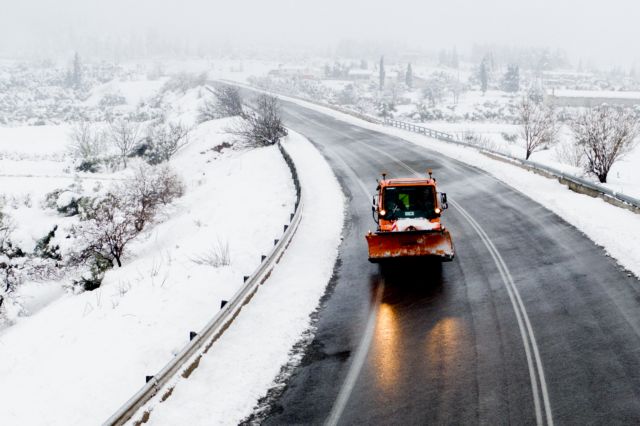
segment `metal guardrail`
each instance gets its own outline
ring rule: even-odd
[[[570,174],[565,173],[555,168],[533,161],[520,159],[510,156],[498,151],[480,147],[469,143],[457,140],[454,136],[448,133],[438,131],[414,124],[392,119],[386,119],[384,123],[386,125],[426,135],[441,140],[476,149],[492,158],[515,165],[548,177],[557,179],[574,191],[595,197],[599,197],[608,202],[619,207],[622,207],[634,212],[640,213],[640,199],[635,198],[612,190],[604,186],[586,180]]]
[[[274,247],[268,255],[264,256],[261,263],[251,276],[247,277],[244,284],[224,306],[215,315],[200,332],[196,334],[182,350],[157,373],[151,377],[147,377],[147,383],[112,415],[103,425],[108,426],[122,425],[128,421],[148,402],[155,396],[179,374],[187,377],[198,365],[200,359],[224,332],[239,314],[243,306],[248,303],[258,289],[267,279],[275,266],[280,260],[297,229],[302,217],[303,209],[302,192],[297,170],[293,161],[282,145],[278,143],[278,147],[291,172],[296,191],[295,212],[291,214],[290,223],[284,226],[284,233],[280,239],[274,241]],[[170,387],[164,395],[170,394]],[[143,417],[149,413],[141,413]]]

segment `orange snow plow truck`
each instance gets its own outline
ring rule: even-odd
[[[378,182],[377,194],[373,199],[372,208],[374,219],[378,224],[376,232],[370,232],[365,236],[368,244],[369,261],[376,263],[387,260],[394,259],[428,257],[450,262],[454,257],[454,249],[450,233],[442,224],[440,218],[443,211],[448,207],[446,193],[437,193],[436,179],[432,177],[432,171],[428,170],[429,178],[409,178],[387,179],[386,174],[382,173],[382,180]]]

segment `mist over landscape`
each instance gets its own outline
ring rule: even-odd
[[[635,22],[640,6],[621,0],[609,1],[561,1],[544,0],[532,2],[501,0],[474,2],[459,0],[445,2],[404,0],[391,3],[382,1],[333,1],[315,2],[286,0],[262,1],[242,0],[233,2],[194,0],[180,2],[147,0],[132,2],[117,0],[111,2],[71,0],[48,2],[33,0],[11,2],[4,0],[0,17],[0,51],[4,57],[58,56],[76,50],[88,56],[108,57],[111,51],[99,51],[99,47],[119,45],[120,53],[134,56],[180,53],[230,53],[238,50],[271,53],[292,48],[299,53],[332,51],[342,41],[378,44],[382,46],[400,46],[407,50],[429,51],[455,46],[466,55],[473,45],[523,46],[565,50],[574,65],[580,60],[606,68],[617,66],[631,67],[640,55],[628,45],[630,41],[640,38],[640,30]]]
[[[181,0],[0,0],[0,425],[103,425],[414,424],[640,424],[640,24],[640,3],[626,1],[402,0]]]

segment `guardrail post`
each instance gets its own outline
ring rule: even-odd
[[[189,335],[189,339],[190,341],[194,339],[197,335],[197,332],[193,331],[190,331]]]

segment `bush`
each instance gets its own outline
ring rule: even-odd
[[[170,123],[166,125],[162,124],[158,124],[149,127],[146,140],[136,148],[134,152],[144,158],[150,165],[156,165],[169,160],[181,149],[189,143],[188,135],[191,129],[180,123]]]
[[[88,277],[83,275],[79,280],[73,280],[74,285],[82,287],[86,291],[92,291],[100,287],[104,278],[106,271],[113,267],[112,262],[98,255],[96,255],[93,260],[88,273]]]
[[[62,257],[60,253],[60,246],[56,244],[52,244],[52,240],[55,236],[58,227],[56,224],[51,231],[44,237],[37,241],[34,251],[34,255],[46,259],[50,259],[58,261],[62,261]]]
[[[14,229],[13,221],[0,211],[0,307],[1,307],[7,294],[13,292],[17,286],[23,281],[22,269],[23,265],[22,258],[26,255],[23,251],[12,243],[11,236]]]
[[[240,92],[238,88],[233,86],[222,86],[213,90],[208,89],[213,93],[214,97],[212,100],[205,98],[199,110],[199,121],[203,122],[215,119],[234,116],[243,116],[244,112]]]
[[[266,146],[276,144],[283,137],[287,135],[287,130],[284,126],[281,119],[279,103],[276,97],[268,95],[259,95],[255,101],[255,111],[244,114],[244,119],[235,127],[229,130],[229,132],[239,137],[244,144],[253,147]]]
[[[74,168],[78,171],[83,172],[96,173],[100,171],[101,160],[93,158],[95,159],[84,159]]]
[[[231,264],[230,252],[228,243],[218,240],[210,249],[198,255],[191,258],[191,261],[199,265],[211,266],[215,268],[223,266],[227,266]]]
[[[514,143],[517,141],[518,137],[519,136],[515,133],[511,133],[503,132],[501,134],[504,140],[510,143]]]
[[[76,256],[77,261],[86,261],[90,259],[104,259],[113,267],[114,261],[118,266],[122,266],[122,257],[129,242],[135,238],[154,218],[160,208],[161,204],[167,204],[177,197],[183,195],[183,186],[177,175],[168,167],[159,167],[141,166],[129,180],[123,186],[115,187],[105,196],[87,203],[83,217],[84,221],[73,228],[73,233],[81,237],[84,247]]]
[[[187,91],[192,88],[203,86],[207,81],[207,74],[205,73],[198,74],[182,72],[175,75],[170,78],[163,86],[162,91],[167,92],[165,91],[181,92],[183,93]]]
[[[119,94],[106,94],[99,100],[99,107],[103,108],[124,105],[127,103],[125,97]]]
[[[105,135],[95,124],[87,121],[80,121],[73,127],[71,135],[71,141],[68,148],[70,153],[79,163],[76,167],[77,171],[94,172],[99,171],[99,166],[106,152]]]

